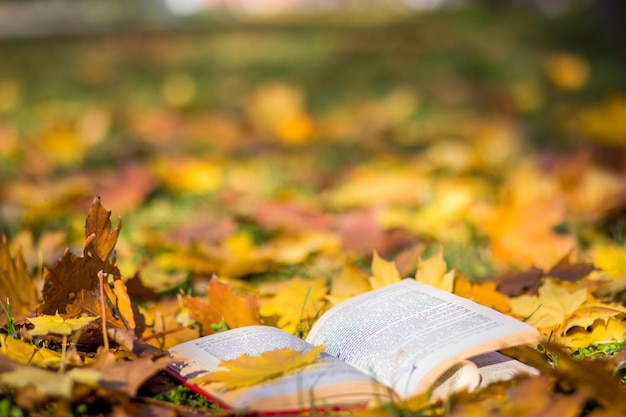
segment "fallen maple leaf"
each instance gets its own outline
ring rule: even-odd
[[[101,270],[105,277],[111,275],[114,281],[123,279],[119,270],[109,259],[119,233],[120,225],[115,229],[111,229],[110,213],[101,206],[100,199],[96,197],[88,213],[85,225],[85,243],[82,257],[75,256],[68,249],[53,267],[44,271],[43,301],[36,309],[36,313],[50,315],[58,313],[73,317],[78,317],[84,314],[102,317],[111,327],[128,328],[143,321],[137,316],[138,310],[129,308],[129,300],[124,287],[118,284],[111,290],[106,280],[101,291],[98,275]],[[95,332],[82,332],[81,342],[97,344],[102,342],[102,336]],[[106,311],[101,311],[103,303]]]
[[[43,347],[39,347],[31,343],[2,334],[0,334],[0,348],[1,356],[5,356],[13,361],[23,364],[33,365],[45,368],[58,366],[61,362],[61,354],[53,350]]]
[[[101,203],[100,197],[96,196],[93,201],[85,223],[85,245],[84,252],[85,256],[92,256],[91,252],[92,248],[101,261],[105,262],[109,260],[109,257],[115,246],[121,229],[121,220],[115,229],[112,228],[110,218],[111,212],[104,209]]]
[[[587,327],[575,326],[569,328],[565,335],[555,339],[560,343],[573,348],[580,348],[589,346],[593,344],[604,343],[615,341],[623,341],[625,334],[625,327],[623,321],[613,317],[611,317],[605,320],[601,319],[595,320],[593,324]]]
[[[197,384],[216,382],[220,383],[225,389],[233,389],[257,384],[291,372],[314,362],[324,350],[324,346],[316,346],[305,352],[297,351],[291,348],[280,348],[265,352],[253,357],[243,354],[232,360],[222,360],[219,365],[228,370],[212,372],[195,378],[190,381]]]
[[[325,298],[333,305],[335,305],[342,301],[361,293],[366,292],[372,289],[370,282],[364,273],[352,264],[346,261],[341,270],[332,280],[330,292]]]
[[[33,311],[37,304],[37,290],[23,258],[21,251],[18,246],[15,257],[11,257],[7,238],[3,235],[0,241],[0,288],[2,288],[2,302],[10,305],[10,312],[13,320],[20,320]],[[0,314],[0,326],[6,323],[7,318],[4,314]]]
[[[506,295],[511,296],[526,294],[535,294],[540,285],[540,279],[544,273],[541,269],[534,267],[530,268],[522,271],[513,271],[507,272],[500,276],[494,279],[498,291]]]
[[[28,321],[35,326],[29,332],[30,336],[51,334],[64,335],[69,335],[73,332],[81,329],[94,320],[95,320],[99,317],[91,317],[84,315],[79,318],[70,318],[66,319],[57,314],[53,315],[46,315],[28,318]]]
[[[597,245],[592,251],[594,258],[594,266],[599,269],[596,277],[601,283],[601,288],[600,292],[603,294],[616,294],[626,289],[626,247],[622,246],[608,245]]]
[[[523,295],[516,297],[510,299],[511,309],[511,313],[516,316],[525,319],[527,323],[537,328],[547,334],[556,328],[560,335],[560,330],[567,319],[573,315],[583,304],[587,299],[588,290],[584,288],[571,292],[567,288],[562,285],[558,285],[554,280],[547,279],[544,284],[540,287],[538,296],[530,295]]]
[[[260,314],[264,317],[278,316],[276,325],[280,328],[290,333],[296,332],[299,326],[311,324],[309,323],[321,313],[325,305],[324,301],[327,291],[326,281],[323,277],[312,280],[306,280],[296,276],[288,281],[276,283],[265,284],[260,287],[261,299]],[[301,327],[299,330],[304,331]]]
[[[71,399],[74,387],[77,383],[85,384],[94,388],[98,388],[98,381],[100,377],[100,373],[96,371],[82,368],[76,368],[62,374],[35,367],[13,363],[7,357],[0,355],[0,383],[8,387],[15,389],[30,387],[34,389],[34,396],[30,397],[32,401],[38,401],[50,398],[59,398]]]
[[[469,282],[462,276],[458,276],[454,284],[454,293],[460,296],[474,301],[485,306],[489,307],[504,313],[510,312],[511,308],[508,297],[497,291],[495,282],[475,283]]]
[[[235,293],[230,283],[224,283],[220,282],[217,276],[213,276],[209,282],[206,299],[199,297],[185,296],[184,301],[190,312],[191,318],[202,326],[202,334],[208,334],[213,333],[212,325],[221,323],[223,321],[230,329],[234,328],[263,323],[259,316],[258,305],[258,294],[249,294],[245,296],[241,296]]]
[[[546,271],[574,249],[576,242],[572,236],[556,233],[554,228],[565,220],[565,199],[558,197],[537,197],[528,201],[520,197],[516,199],[512,198],[486,215],[480,215],[476,222],[484,228],[489,237],[492,256],[494,261],[500,265],[526,268],[534,266]]]
[[[147,357],[138,358],[131,361],[117,361],[114,353],[113,353],[100,346],[95,361],[86,368],[88,369],[98,371],[101,375],[99,382],[100,387],[111,390],[121,391],[132,397],[136,395],[139,388],[146,380],[164,368],[168,363],[172,362],[172,358],[168,356],[164,356],[154,359]]]
[[[381,258],[376,251],[374,251],[371,265],[372,275],[369,279],[372,289],[382,288],[383,287],[398,282],[402,279],[395,265],[392,261],[387,261]]]
[[[452,270],[446,273],[447,266],[443,256],[443,249],[440,247],[437,253],[426,260],[422,260],[418,265],[415,277],[415,280],[449,292],[452,292],[454,285],[455,270]]]

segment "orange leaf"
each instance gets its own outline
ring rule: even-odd
[[[218,277],[214,276],[210,280],[206,299],[198,297],[185,296],[185,302],[189,308],[192,319],[201,324],[203,333],[206,334],[212,333],[211,325],[224,321],[229,328],[234,328],[258,324],[262,323],[258,311],[258,294],[249,294],[245,296],[238,295],[234,292],[231,283],[225,284],[219,281]]]
[[[101,261],[107,261],[116,244],[121,227],[120,221],[115,229],[112,228],[110,218],[111,212],[104,209],[100,202],[100,197],[96,196],[94,199],[86,219],[85,230],[85,256],[89,255],[89,250],[92,246],[95,252]]]
[[[510,311],[511,307],[507,297],[503,294],[497,291],[495,282],[479,283],[471,283],[462,276],[458,276],[454,285],[454,292],[455,294],[465,298],[470,299],[482,305],[492,308],[501,312],[506,313]]]

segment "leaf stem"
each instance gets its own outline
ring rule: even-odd
[[[104,275],[103,270],[99,270],[98,274],[100,289],[100,297],[102,313],[102,329],[104,346],[106,350],[109,350],[109,344],[107,331],[106,324],[106,307],[105,303],[104,284]]]

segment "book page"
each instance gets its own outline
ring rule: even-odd
[[[220,360],[232,360],[243,354],[251,356],[257,356],[261,353],[279,348],[290,348],[301,351],[308,349],[312,346],[303,340],[289,334],[279,329],[268,326],[247,326],[195,339],[172,347],[168,350],[173,356],[180,355],[186,359],[185,367],[176,369],[181,376],[188,378],[195,377],[194,373],[212,372],[219,369]]]
[[[321,359],[316,363],[283,376],[266,381],[258,385],[230,390],[216,390],[211,383],[197,386],[213,400],[225,407],[240,410],[250,409],[268,411],[300,410],[330,404],[366,404],[373,399],[382,398],[389,400],[391,394],[370,376],[334,357],[323,352]],[[309,350],[313,346],[299,338],[273,327],[267,326],[248,326],[219,333],[186,342],[173,347],[168,352],[180,360],[169,365],[179,376],[186,380],[210,372],[218,370],[220,361],[234,359],[243,354],[255,357],[264,352],[286,347],[301,351]]]
[[[356,296],[333,307],[316,322],[306,340],[311,343],[325,345],[327,352],[374,376],[380,382],[392,388],[402,397],[407,397],[427,389],[445,370],[463,359],[490,351],[540,340],[540,335],[534,328],[517,320],[458,296],[406,278],[401,282]]]
[[[494,382],[505,381],[522,374],[535,375],[540,375],[538,370],[515,359],[498,352],[490,352],[468,359],[477,366],[481,377],[480,386],[484,387]]]

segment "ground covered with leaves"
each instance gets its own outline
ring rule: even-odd
[[[417,400],[361,412],[374,415],[612,416],[626,413],[624,390],[626,267],[626,81],[624,59],[585,13],[551,18],[504,8],[490,11],[470,9],[379,19],[333,17],[316,21],[298,19],[244,24],[216,23],[208,28],[174,32],[134,31],[96,35],[0,40],[0,97],[0,301],[0,416],[145,415],[165,416],[223,414],[219,409],[179,387],[162,373],[168,358],[153,355],[178,343],[229,328],[264,322],[303,337],[321,312],[345,298],[412,276],[530,323],[545,335],[545,346],[521,358],[542,370],[542,375],[499,384],[431,406]]]

